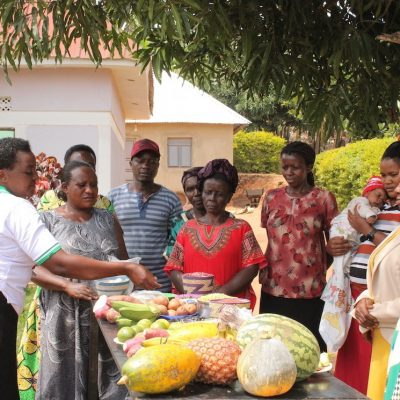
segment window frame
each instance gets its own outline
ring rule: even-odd
[[[167,140],[167,164],[168,168],[191,168],[193,163],[192,161],[193,157],[193,151],[192,153],[193,145],[193,141],[191,137],[168,137]],[[170,150],[173,146],[177,151],[177,162],[172,163]],[[184,148],[188,148],[188,152],[189,162],[187,166],[183,160],[183,156],[182,152]]]
[[[7,127],[1,127],[0,125],[0,139],[11,137],[9,138],[15,138],[15,128]]]

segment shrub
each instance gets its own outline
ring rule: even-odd
[[[36,156],[36,171],[38,175],[38,178],[36,182],[34,195],[33,195],[30,200],[36,207],[39,202],[41,197],[47,190],[52,189],[57,190],[61,185],[61,181],[60,179],[62,170],[60,165],[57,160],[54,156],[47,156],[42,152]]]
[[[379,139],[364,140],[353,143],[341,148],[326,151],[318,155],[316,161],[314,170],[316,179],[317,186],[325,188],[334,193],[340,209],[343,209],[352,198],[361,195],[362,189],[371,175],[379,175],[380,170],[379,166],[382,155],[388,145],[393,142],[393,138]]]
[[[270,132],[262,131],[247,132],[241,131],[234,135],[233,148],[233,154],[234,164],[239,172],[248,173],[265,173],[280,172],[280,152],[285,145],[286,141]]]

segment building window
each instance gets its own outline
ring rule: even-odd
[[[1,128],[0,126],[0,139],[8,137],[15,137],[15,129],[11,128]]]
[[[191,167],[192,163],[192,159],[191,155],[192,151],[192,138],[183,138],[181,139],[168,139],[168,167]]]

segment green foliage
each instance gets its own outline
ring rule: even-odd
[[[316,163],[314,168],[317,186],[325,188],[334,193],[340,209],[343,209],[352,198],[360,195],[369,177],[373,175],[379,175],[379,166],[382,155],[389,144],[393,142],[394,138],[386,138],[384,139],[372,139],[359,141],[337,149],[326,151],[317,155]]]
[[[294,102],[289,102],[285,101],[278,96],[271,85],[269,93],[262,97],[257,94],[251,95],[248,90],[244,91],[236,88],[223,80],[210,86],[209,93],[228,106],[251,121],[251,124],[244,129],[248,132],[259,130],[272,131],[276,134],[280,133],[284,127],[302,127],[302,123],[300,119],[295,116],[296,112]]]
[[[250,132],[240,131],[234,136],[233,147],[233,154],[234,164],[237,168],[239,172],[256,173],[266,173],[279,172],[280,168],[280,152],[285,145],[286,141],[270,132],[260,131]]]
[[[148,0],[0,0],[0,61],[4,69],[9,65],[16,69],[23,60],[29,66],[55,55],[57,63],[68,55],[69,46],[77,41],[97,66],[102,62],[102,48],[121,54],[124,47],[130,50],[133,58],[143,66],[152,63],[156,77],[160,78],[162,70],[176,70],[185,78],[197,81],[205,90],[222,79],[233,84],[240,90],[267,97],[272,84],[277,95],[288,101],[295,99],[297,109],[313,133],[331,134],[342,130],[344,120],[352,131],[362,133],[364,138],[380,135],[380,124],[398,120],[398,101],[400,90],[400,45],[378,41],[378,35],[400,31],[400,1],[377,0],[371,1],[349,0],[326,1],[250,0],[166,0],[162,1]]]

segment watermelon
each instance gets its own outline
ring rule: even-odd
[[[248,344],[259,336],[262,332],[269,332],[272,337],[279,338],[286,346],[294,358],[297,368],[297,381],[303,380],[315,372],[318,366],[320,357],[320,350],[319,345],[315,337],[310,330],[303,325],[296,321],[287,317],[275,314],[260,314],[251,318],[241,325],[237,333],[236,341],[243,350]]]

